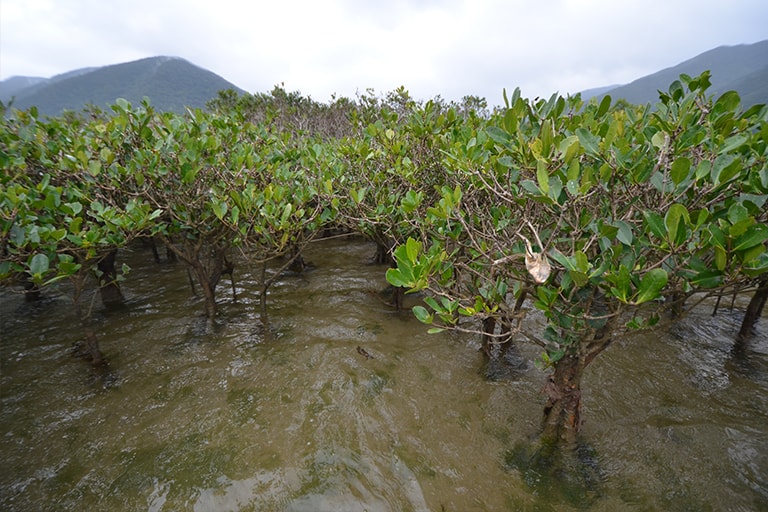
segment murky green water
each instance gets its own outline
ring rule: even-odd
[[[70,347],[79,337],[66,297],[55,297],[32,308],[5,291],[0,299],[1,332],[0,501],[1,510],[296,511],[449,511],[572,510],[574,506],[535,482],[535,476],[504,468],[504,453],[516,443],[535,435],[544,401],[540,391],[545,375],[531,364],[511,381],[487,382],[479,372],[482,361],[475,341],[449,335],[431,335],[408,313],[391,312],[378,292],[385,287],[382,267],[364,264],[374,249],[366,243],[341,239],[314,244],[307,256],[317,267],[304,275],[286,275],[271,289],[270,310],[275,339],[264,343],[259,326],[257,297],[251,276],[237,268],[238,301],[233,303],[227,281],[219,287],[220,321],[212,331],[199,316],[203,306],[191,294],[182,265],[159,264],[139,249],[126,256],[135,270],[123,287],[128,303],[121,311],[97,312],[98,335],[115,375],[106,387],[81,360],[72,357]],[[742,313],[723,311],[714,319],[704,310],[668,333],[655,333],[616,343],[588,369],[584,385],[584,436],[597,455],[602,478],[590,510],[768,510],[768,346],[766,318],[758,326],[761,333],[744,359],[731,357],[732,340]],[[537,349],[523,345],[522,352],[533,360]],[[357,352],[358,345],[374,357],[368,360]]]

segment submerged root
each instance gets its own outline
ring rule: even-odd
[[[513,380],[519,377],[521,372],[525,371],[528,366],[527,360],[521,353],[518,347],[511,341],[501,344],[489,344],[488,347],[490,353],[485,357],[481,373],[487,381],[494,382],[508,380]]]
[[[602,496],[602,487],[605,477],[599,466],[598,458],[594,449],[581,440],[571,447],[539,440],[535,442],[519,442],[503,456],[506,469],[518,471],[527,485],[541,497],[549,499],[554,503],[562,502],[578,508],[589,508]]]

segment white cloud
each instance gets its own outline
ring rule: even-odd
[[[380,2],[352,0],[296,0],[270,1],[136,0],[122,4],[92,0],[0,0],[0,79],[15,75],[49,76],[81,67],[106,65],[157,55],[177,55],[216,73],[250,92],[268,91],[277,83],[324,101],[334,93],[348,97],[369,87],[383,93],[402,85],[421,99],[438,95],[455,100],[466,94],[482,95],[494,104],[500,101],[502,88],[520,87],[526,96],[548,96],[555,91],[566,93],[604,85],[627,82],[724,44],[750,43],[768,38],[768,4],[762,0],[693,0],[632,2],[617,0],[399,0]]]

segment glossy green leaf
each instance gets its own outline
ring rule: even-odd
[[[504,130],[498,127],[494,126],[490,126],[486,128],[486,132],[491,139],[496,142],[505,145],[509,143],[511,139],[510,135]]]
[[[610,108],[612,100],[610,95],[605,95],[602,99],[599,105],[597,113],[597,117],[600,118],[606,114]]]
[[[414,239],[409,237],[405,245],[406,255],[409,262],[413,264],[417,262],[422,246],[421,242],[419,242]]]
[[[599,147],[600,137],[594,135],[584,128],[577,128],[575,131],[581,145],[590,156],[597,156],[599,153]]]
[[[720,271],[724,270],[727,264],[727,254],[725,250],[722,246],[716,245],[714,246],[715,258],[715,264],[716,268]]]
[[[48,256],[44,254],[37,253],[30,259],[29,266],[29,270],[31,274],[36,275],[41,275],[47,272],[50,264]]]
[[[749,228],[735,240],[734,251],[742,251],[763,244],[768,238],[768,227],[764,224],[752,224]]]
[[[631,226],[623,221],[617,221],[616,226],[618,227],[617,238],[620,242],[626,245],[632,245],[634,238]]]
[[[635,304],[641,304],[658,298],[661,290],[665,287],[668,281],[668,274],[664,269],[658,268],[648,270],[642,278],[638,289],[638,293],[634,301]]]
[[[419,321],[425,324],[433,324],[433,316],[422,306],[417,305],[412,308],[413,313]]]
[[[223,201],[215,200],[211,205],[213,211],[216,216],[219,220],[223,219],[223,218],[226,213],[228,209],[227,203]]]
[[[398,264],[398,268],[391,268],[387,269],[385,275],[387,282],[396,287],[410,288],[413,284],[412,272],[411,270],[410,276],[404,274],[403,268],[399,262]]]
[[[537,179],[538,185],[541,191],[546,195],[549,191],[549,176],[546,163],[540,160],[537,163]]]
[[[685,242],[687,233],[687,225],[690,221],[689,213],[684,205],[676,203],[671,205],[665,217],[664,222],[667,232],[668,238],[671,244],[678,246]]]
[[[664,223],[664,219],[660,215],[655,212],[645,210],[643,213],[644,218],[648,227],[655,236],[660,239],[667,239],[667,231]]]
[[[670,176],[674,184],[678,185],[684,181],[688,176],[690,171],[691,165],[690,160],[686,157],[680,157],[673,162],[670,169]]]

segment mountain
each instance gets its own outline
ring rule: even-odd
[[[621,86],[618,84],[607,86],[589,89],[580,92],[582,100],[587,101],[591,98],[596,96],[600,96],[616,88],[620,87]]]
[[[26,77],[14,76],[0,82],[0,100],[5,101],[18,94],[25,89],[47,82],[48,79],[40,77]]]
[[[684,74],[694,77],[706,70],[711,71],[711,87],[707,93],[717,96],[729,90],[735,90],[740,94],[744,108],[759,103],[768,103],[768,39],[751,45],[723,46],[710,50],[677,65],[638,79],[628,84],[613,88],[595,95],[600,98],[608,93],[613,100],[624,99],[631,103],[643,104],[648,103],[655,104],[659,99],[658,91],[667,91],[670,84]]]
[[[154,108],[162,111],[183,112],[185,107],[204,108],[206,103],[217,96],[219,90],[230,89],[245,92],[218,75],[194,65],[182,58],[161,56],[108,66],[75,70],[47,79],[27,77],[12,77],[0,82],[0,100],[7,102],[14,97],[13,108],[26,109],[36,105],[41,115],[58,115],[65,110],[80,111],[87,103],[106,108],[118,98],[124,98],[136,106],[146,95]]]

